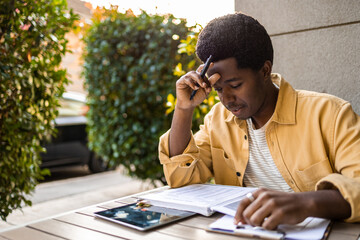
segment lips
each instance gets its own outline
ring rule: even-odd
[[[238,114],[242,111],[240,110],[244,107],[239,107],[241,108],[233,109],[230,111],[235,115],[240,115]]]
[[[226,108],[234,114],[234,115],[238,115],[244,107],[243,105],[239,106],[234,106],[228,107]]]

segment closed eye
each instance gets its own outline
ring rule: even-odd
[[[241,83],[238,84],[233,86],[229,86],[234,89],[235,89],[241,86],[243,84]]]

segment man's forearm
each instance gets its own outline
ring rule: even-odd
[[[325,218],[334,219],[348,219],[351,215],[351,207],[349,203],[344,199],[338,190],[318,190],[320,191],[303,193],[303,197],[311,200],[309,216]]]
[[[193,109],[187,110],[180,109],[175,107],[175,109],[169,136],[169,157],[175,156],[180,154],[183,153],[191,138],[191,129],[192,121]]]

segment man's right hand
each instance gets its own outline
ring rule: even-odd
[[[206,76],[204,80],[200,77],[200,73],[204,66],[205,65],[201,65],[196,72],[194,71],[189,72],[182,76],[176,83],[176,94],[177,100],[173,117],[172,122],[169,138],[169,157],[175,156],[181,154],[185,149],[190,140],[191,136],[191,128],[192,118],[193,112],[196,106],[203,102],[211,91],[213,83],[214,84],[220,79],[220,75],[216,73],[209,77],[208,80]],[[189,99],[193,90],[198,90],[192,100]],[[210,66],[210,69],[213,65],[213,62]],[[200,87],[196,86],[197,82]]]
[[[203,102],[211,91],[213,83],[214,84],[220,79],[220,75],[217,73],[213,74],[211,77],[203,79],[200,77],[200,73],[204,66],[202,63],[196,71],[191,71],[182,76],[176,83],[176,95],[177,99],[176,108],[184,110],[192,110],[198,105]],[[191,93],[195,90],[198,90],[192,100],[190,100]],[[211,63],[210,68],[214,65]]]

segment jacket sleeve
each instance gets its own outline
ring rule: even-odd
[[[213,176],[209,134],[208,134],[211,118],[209,114],[205,117],[204,125],[200,125],[200,129],[194,136],[192,133],[190,142],[182,154],[169,158],[169,136],[170,130],[160,137],[159,150],[159,158],[164,170],[164,174],[168,184],[171,187],[180,187],[186,185],[198,183],[205,183]]]
[[[347,222],[360,222],[360,118],[352,109],[350,103],[345,103],[340,109],[336,118],[333,130],[333,153],[331,153],[333,163],[336,173],[331,174],[322,179],[317,183],[316,188],[317,190],[326,189],[338,189],[346,201],[350,204],[352,213],[350,218],[346,219]]]

